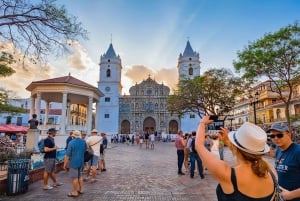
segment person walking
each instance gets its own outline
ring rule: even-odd
[[[209,120],[209,116],[204,116],[197,129],[196,144],[196,149],[205,166],[219,183],[216,190],[218,201],[264,201],[271,201],[275,191],[274,190],[275,184],[272,177],[271,172],[276,175],[275,169],[262,158],[262,155],[269,152],[270,148],[267,144],[267,136],[264,130],[254,124],[247,122],[242,125],[237,131],[231,132],[226,128],[222,128],[221,132],[223,136],[224,143],[230,148],[236,159],[236,163],[234,167],[224,161],[217,158],[210,152],[207,149],[204,145],[205,133],[205,127],[213,121]]]
[[[98,131],[95,129],[94,128],[91,132],[91,136],[87,138],[86,142],[87,146],[91,147],[93,151],[94,154],[91,160],[88,161],[88,164],[86,172],[86,176],[83,181],[87,181],[89,178],[90,174],[90,170],[92,170],[92,176],[91,183],[93,183],[97,181],[96,179],[97,167],[100,155],[100,145],[102,142],[102,137],[98,136],[97,137]]]
[[[101,133],[102,140],[102,144],[100,144],[100,158],[99,162],[98,167],[102,173],[103,172],[106,171],[105,155],[105,150],[107,147],[108,141],[106,137],[106,134],[105,133]]]
[[[293,142],[291,136],[289,129],[285,123],[278,122],[271,125],[270,129],[266,130],[270,133],[269,137],[273,140],[271,141],[276,145],[275,156],[275,168],[277,172],[278,176],[278,182],[282,189],[282,195],[284,199],[291,201],[300,201],[300,145]]]
[[[43,189],[45,190],[49,190],[53,189],[53,187],[61,186],[63,184],[59,182],[58,182],[56,178],[55,172],[56,160],[56,153],[57,147],[55,144],[54,137],[56,136],[56,132],[57,132],[55,128],[50,128],[48,131],[48,136],[44,141],[44,153],[45,151],[44,158],[44,164],[45,168],[43,176]],[[48,183],[49,175],[53,182],[53,184],[51,187]]]
[[[79,194],[83,194],[83,188],[82,171],[81,171],[84,165],[84,153],[87,147],[85,140],[81,139],[81,135],[80,131],[76,130],[72,132],[72,135],[74,139],[68,144],[68,149],[67,147],[66,155],[64,161],[64,169],[69,168],[69,176],[72,180],[72,189],[73,189],[71,193],[67,194],[68,197],[78,197]]]
[[[183,132],[181,131],[180,130],[175,138],[175,146],[177,150],[178,168],[178,175],[184,175],[186,174],[182,172],[182,168],[184,160],[184,145],[185,147],[183,140]]]
[[[183,162],[185,169],[185,170],[187,174],[190,170],[189,169],[189,161],[190,149],[187,145],[189,138],[190,140],[191,135],[188,133],[186,133],[183,139],[185,147],[184,145],[184,164]]]
[[[187,146],[190,150],[189,157],[190,155],[190,177],[193,178],[194,178],[195,165],[197,161],[198,172],[202,180],[203,178],[204,180],[203,167],[202,162],[195,148],[195,145],[196,131],[193,131],[192,133],[192,137],[188,139]]]

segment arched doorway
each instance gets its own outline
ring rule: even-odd
[[[121,134],[130,134],[130,122],[128,120],[124,120],[123,122],[122,120],[121,127]]]
[[[171,120],[169,123],[169,134],[177,134],[178,132],[178,122],[175,120]]]
[[[144,132],[148,132],[150,134],[155,132],[156,124],[154,118],[150,117],[148,117],[144,120],[143,127]]]

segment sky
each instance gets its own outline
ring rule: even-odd
[[[120,55],[122,62],[122,81],[123,89],[122,94],[129,94],[129,88],[135,84],[147,79],[149,75],[159,83],[163,83],[175,90],[178,79],[177,65],[179,54],[183,52],[188,39],[194,51],[200,53],[201,69],[201,74],[211,68],[220,68],[224,67],[230,69],[234,72],[233,61],[237,59],[237,52],[242,50],[250,43],[261,38],[267,33],[272,33],[288,25],[300,20],[300,1],[296,0],[75,0],[59,0],[55,3],[60,6],[64,5],[68,12],[78,18],[82,25],[89,33],[89,40],[74,41],[71,54],[60,57],[50,57],[47,66],[33,65],[28,65],[26,70],[17,66],[15,75],[5,78],[1,78],[1,87],[15,91],[14,97],[29,98],[31,94],[25,89],[31,82],[41,80],[70,75],[98,88],[100,56],[106,52],[111,41],[115,50],[116,54]],[[3,45],[1,47],[9,48],[9,44]],[[21,55],[21,51],[16,53]]]

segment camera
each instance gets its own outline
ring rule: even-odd
[[[214,120],[213,121],[212,123],[208,125],[208,130],[221,130],[221,127],[224,127],[224,122],[226,117],[225,116],[211,115],[209,117],[210,120]]]

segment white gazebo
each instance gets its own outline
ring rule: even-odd
[[[31,92],[31,97],[30,116],[36,113],[38,121],[40,119],[41,109],[41,101],[43,100],[46,104],[45,113],[45,117],[41,125],[38,127],[40,134],[45,135],[48,129],[53,127],[57,129],[58,131],[56,139],[56,142],[59,147],[63,147],[65,144],[65,140],[71,130],[80,130],[88,133],[92,130],[92,125],[93,105],[95,104],[96,109],[100,98],[103,96],[103,93],[97,88],[93,86],[75,78],[70,75],[67,76],[33,82],[25,89]],[[71,105],[73,104],[82,105],[86,107],[86,112],[85,116],[86,120],[84,124],[79,125],[74,123],[71,119]],[[48,120],[48,116],[50,109],[50,102],[60,103],[62,104],[61,113],[61,121],[57,124],[49,124]],[[95,123],[98,122],[96,118]],[[97,118],[97,115],[94,116]],[[97,128],[97,125],[94,126]]]

